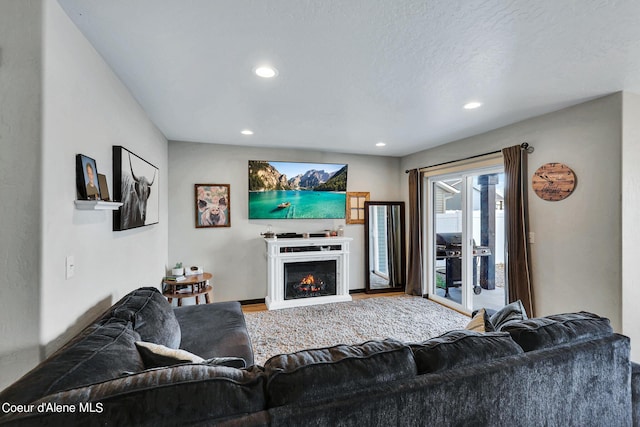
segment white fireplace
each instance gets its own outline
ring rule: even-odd
[[[318,237],[314,238],[265,238],[267,253],[268,291],[265,300],[268,309],[276,309],[336,302],[351,301],[348,279],[349,275],[349,242],[353,239],[345,237]]]

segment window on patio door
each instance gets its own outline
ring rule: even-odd
[[[424,173],[426,209],[425,228],[426,232],[425,271],[429,298],[466,312],[481,308],[502,308],[506,302],[504,271],[505,258],[504,195],[504,171],[500,155],[468,164],[453,164],[433,170],[428,170]]]

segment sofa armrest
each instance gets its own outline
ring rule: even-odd
[[[632,417],[634,426],[640,426],[640,364],[631,361],[631,378],[632,400]]]

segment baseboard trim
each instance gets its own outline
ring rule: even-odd
[[[265,304],[265,299],[263,298],[261,299],[257,299],[243,300],[239,301],[241,305],[261,304]]]
[[[363,289],[351,289],[349,290],[349,294],[353,294],[364,293],[366,292],[366,289],[362,288]]]

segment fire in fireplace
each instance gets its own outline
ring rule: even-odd
[[[319,261],[312,261],[285,263],[284,285],[285,287],[285,300],[321,296],[336,295],[336,286],[337,264],[336,260],[321,260]]]

